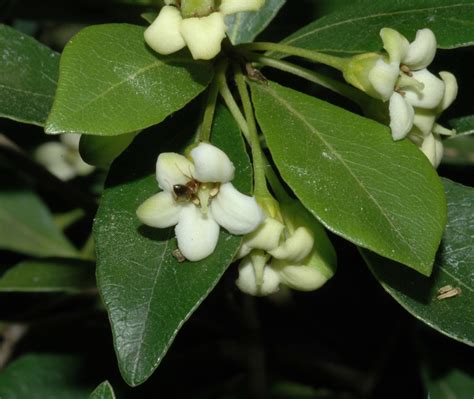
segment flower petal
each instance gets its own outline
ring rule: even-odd
[[[219,7],[219,11],[220,11],[225,15],[246,11],[256,11],[260,9],[264,4],[266,0],[221,0],[221,3]]]
[[[247,196],[241,193],[230,183],[221,184],[218,195],[212,201],[210,207],[211,213],[218,224],[226,229],[232,234],[240,235],[247,234],[254,231],[264,220],[264,215],[254,197]]]
[[[433,110],[429,110],[417,108],[414,113],[413,125],[417,127],[423,134],[425,136],[431,133],[436,119],[436,112]]]
[[[212,254],[216,247],[219,235],[219,226],[210,214],[204,216],[196,206],[190,205],[183,208],[179,216],[179,221],[175,229],[179,249],[185,258],[192,261],[198,261],[203,259]]]
[[[421,150],[432,164],[434,168],[437,168],[441,161],[443,153],[443,145],[439,136],[432,134],[427,136],[423,142],[420,148]]]
[[[61,134],[60,137],[60,141],[65,145],[71,149],[78,150],[79,148],[79,144],[81,136],[81,134],[69,133],[67,134]]]
[[[261,285],[257,284],[255,269],[252,260],[252,256],[248,256],[243,259],[239,266],[239,276],[236,282],[237,287],[243,292],[255,296],[265,296],[277,292],[279,289],[280,279],[278,274],[268,265],[264,265],[263,274],[263,281]]]
[[[313,248],[314,240],[313,236],[308,228],[304,227],[298,227],[292,235],[279,246],[273,250],[268,251],[274,258],[286,260],[286,261],[295,263],[299,262],[309,254]]]
[[[326,283],[328,279],[322,272],[311,266],[286,264],[287,261],[275,260],[271,264],[278,272],[282,284],[286,285],[290,288],[301,291],[312,291],[317,289]]]
[[[368,75],[369,82],[370,82],[374,89],[379,95],[382,101],[387,101],[390,97],[394,91],[395,84],[398,78],[399,74],[399,67],[398,63],[386,63],[383,59],[379,59],[375,64],[370,71]]]
[[[141,222],[149,226],[159,228],[164,228],[173,226],[178,224],[180,212],[184,209],[182,205],[178,204],[174,199],[172,194],[166,191],[162,191],[145,200],[137,209],[136,213]]]
[[[414,119],[414,110],[412,106],[398,93],[394,92],[390,99],[389,109],[390,119],[390,126],[393,140],[399,140],[404,138],[412,128]]]
[[[423,84],[424,88],[420,90],[415,87],[408,87],[404,88],[405,96],[405,100],[413,106],[426,109],[433,109],[439,106],[443,99],[445,91],[445,86],[444,82],[426,69],[412,72],[412,77],[419,82]]]
[[[409,47],[409,43],[407,39],[401,34],[397,31],[393,29],[389,28],[382,28],[380,32],[380,36],[383,42],[384,48],[387,52],[391,63],[396,63],[398,68],[402,60],[405,56],[407,52]]]
[[[208,143],[201,143],[191,151],[190,154],[195,166],[195,178],[201,182],[215,182],[226,183],[230,181],[234,178],[235,167],[226,154],[218,148]]]
[[[81,157],[78,151],[72,158],[71,161],[72,166],[76,172],[78,176],[85,176],[91,173],[95,170],[95,167],[86,163]]]
[[[443,111],[449,107],[456,98],[458,93],[458,86],[456,78],[452,73],[445,71],[441,71],[439,74],[445,84],[445,90],[443,98],[437,109],[438,114]]]
[[[194,59],[199,59],[208,60],[214,58],[220,51],[221,47],[221,43],[225,36],[226,28],[224,21],[224,15],[220,12],[214,12],[207,16],[199,18],[195,17],[183,19],[181,26],[181,34],[185,41]]]
[[[68,148],[63,144],[59,142],[48,142],[39,146],[33,155],[36,161],[42,165],[51,173],[60,179],[64,181],[70,180],[76,176],[76,172],[73,166],[68,162],[69,154]]]
[[[404,58],[402,58],[402,63],[406,65],[413,70],[419,70],[427,67],[433,60],[435,56],[437,45],[436,38],[433,32],[430,29],[426,28],[417,31],[415,40],[409,45],[408,50]]]
[[[161,153],[158,157],[156,165],[156,177],[160,188],[171,193],[173,190],[173,185],[185,184],[191,180],[194,176],[194,164],[181,154],[171,153]]]
[[[262,249],[266,251],[269,251],[276,248],[279,244],[280,239],[284,228],[285,227],[282,223],[275,219],[268,216],[259,227],[254,231],[248,235],[244,237],[243,245],[247,246],[254,249]]]
[[[175,52],[185,47],[186,43],[181,34],[180,30],[182,21],[182,17],[180,12],[176,7],[169,5],[165,5],[161,10],[159,14],[152,24],[145,30],[144,35],[145,41],[152,49],[161,54],[167,55]]]

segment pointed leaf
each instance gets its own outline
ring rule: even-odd
[[[23,122],[42,126],[45,122],[52,105],[56,87],[59,65],[59,54],[38,42],[34,39],[5,25],[0,25],[0,116]]]
[[[264,6],[257,12],[243,12],[227,16],[225,20],[227,27],[227,31],[229,38],[233,44],[252,42],[259,33],[264,30],[277,14],[280,9],[286,2],[286,0],[266,0]]]
[[[282,42],[286,44],[315,50],[349,54],[370,51],[378,51],[383,47],[379,34],[380,29],[384,27],[391,27],[406,35],[408,39],[413,40],[418,29],[429,28],[435,33],[439,48],[452,48],[468,46],[474,44],[474,2],[470,0],[461,0],[453,2],[452,0],[376,0],[365,0],[315,21],[291,35]]]
[[[110,317],[118,361],[124,379],[131,385],[137,385],[145,381],[160,363],[180,328],[214,287],[232,260],[241,242],[240,237],[233,236],[221,229],[218,245],[214,253],[203,261],[179,263],[172,253],[177,247],[173,229],[155,229],[142,225],[136,216],[136,209],[147,198],[159,191],[155,175],[155,165],[158,154],[164,151],[183,151],[183,143],[178,142],[179,134],[188,123],[182,114],[160,126],[161,138],[159,132],[142,133],[124,153],[113,163],[98,213],[94,228],[98,260],[98,285]],[[239,131],[226,110],[218,109],[213,134],[213,142],[227,153],[236,167],[236,185],[241,191],[250,192],[250,170],[249,161]]]
[[[81,358],[69,355],[35,354],[28,354],[17,359],[13,362],[4,370],[0,374],[0,398],[5,399],[44,399],[48,398],[73,399],[82,399],[86,398],[91,389],[90,384],[84,380],[83,372],[84,368],[84,363]]]
[[[112,387],[108,381],[105,381],[98,386],[90,396],[89,399],[114,399],[116,398]]]
[[[382,258],[365,250],[360,251],[375,276],[390,295],[413,315],[435,329],[451,337],[474,347],[474,310],[472,305],[474,301],[474,276],[472,269],[474,262],[474,248],[472,240],[474,233],[474,189],[443,179],[448,203],[448,220],[441,245],[438,253],[432,276],[427,278],[400,267],[400,265]],[[440,294],[439,289],[448,286],[452,287],[456,295],[446,298],[438,298]]]
[[[10,190],[0,191],[0,248],[41,257],[49,256],[68,257],[73,257],[77,255],[77,251],[70,243],[55,224],[51,214],[38,196],[32,192],[25,190],[12,189]]]
[[[95,266],[93,262],[70,259],[44,259],[40,260],[26,260],[10,268],[0,277],[0,292],[76,292],[95,288]]]
[[[72,39],[66,47],[61,57],[58,87],[52,110],[46,124],[46,132],[52,134],[68,132],[79,132],[85,134],[106,135],[115,135],[137,131],[159,123],[167,116],[181,108],[206,88],[212,76],[212,69],[209,63],[195,61],[185,52],[164,56],[159,55],[146,46],[143,37],[144,28],[138,26],[123,24],[109,24],[89,27],[83,30]]]
[[[107,166],[111,164],[113,160],[119,156],[130,144],[138,133],[134,132],[115,136],[104,136],[82,135],[80,140],[79,151],[82,159],[88,164],[98,166]]]
[[[429,276],[445,223],[446,208],[443,188],[436,173],[422,153],[409,141],[393,142],[388,128],[375,122],[294,90],[272,83],[251,85],[258,120],[274,160],[283,178],[303,204],[309,210],[329,229],[360,246],[368,248],[386,257],[397,260]]]

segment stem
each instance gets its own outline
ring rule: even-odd
[[[227,63],[223,63],[218,65],[216,75],[217,73],[217,77],[213,79],[208,89],[208,92],[206,104],[202,121],[200,126],[198,135],[196,137],[196,141],[209,142],[211,133],[214,115],[219,88],[218,82],[218,78],[221,74],[225,76],[225,71],[227,67]]]
[[[226,105],[239,126],[247,142],[251,145],[251,140],[247,123],[228,86],[225,77],[219,84],[220,93]],[[262,150],[262,156],[264,164],[266,165],[265,172],[266,177],[269,182],[272,189],[279,201],[291,201],[292,199],[287,193]]]
[[[356,103],[361,107],[366,101],[366,95],[362,92],[346,84],[305,68],[285,61],[279,60],[261,55],[252,54],[247,52],[246,56],[249,60],[295,75],[314,83],[326,88]]]
[[[247,122],[242,114],[240,109],[233,96],[228,86],[226,80],[224,76],[219,79],[219,92],[228,108],[243,134],[247,142],[250,144],[250,137]]]
[[[267,42],[256,42],[254,43],[242,44],[235,47],[239,50],[250,51],[273,51],[304,58],[314,62],[321,63],[332,67],[342,72],[345,68],[348,62],[348,59],[330,55],[297,47],[290,46],[283,44]]]
[[[255,186],[254,191],[256,196],[263,198],[272,198],[267,187],[265,173],[267,163],[265,157],[261,148],[252,106],[244,76],[238,66],[234,65],[234,76],[243,106],[249,133],[249,140],[252,152],[252,156],[254,168],[254,176]]]

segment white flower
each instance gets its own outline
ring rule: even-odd
[[[258,227],[263,220],[264,216],[254,197],[247,196],[237,191],[230,182],[234,176],[234,166],[226,154],[215,146],[202,142],[189,153],[192,161],[177,153],[163,153],[158,156],[156,167],[156,175],[159,186],[162,191],[146,200],[137,210],[137,215],[144,224],[154,227],[164,228],[176,225],[175,231],[178,243],[178,247],[183,256],[192,261],[197,261],[203,259],[212,253],[217,245],[220,225],[233,234],[242,235],[250,233]]]
[[[268,217],[258,230],[244,238],[243,249],[239,254],[244,257],[239,266],[239,276],[235,283],[240,290],[251,295],[264,296],[277,292],[281,284],[293,289],[303,291],[311,291],[319,288],[334,274],[335,262],[335,253],[321,225],[298,203],[282,204],[282,213],[285,225],[273,218]]]
[[[66,181],[78,176],[84,176],[90,174],[95,168],[83,161],[79,153],[79,148],[80,134],[62,134],[59,142],[48,142],[41,145],[36,149],[33,155],[36,161],[44,166],[51,173],[60,179]]]
[[[187,46],[189,49],[194,59],[201,59],[206,60],[214,58],[220,51],[221,47],[221,43],[226,34],[226,26],[224,20],[225,15],[246,11],[257,11],[264,4],[264,0],[221,0],[220,4],[217,10],[212,12],[206,12],[205,15],[193,16],[188,18],[184,18],[177,2],[173,0],[167,0],[165,5],[161,10],[158,16],[155,20],[147,29],[144,35],[146,43],[154,50],[159,53],[165,55],[173,53]]]
[[[411,130],[415,121],[416,109],[427,110],[437,110],[445,97],[446,79],[440,79],[426,69],[434,58],[437,45],[434,33],[429,29],[422,29],[417,31],[415,40],[411,43],[400,33],[390,28],[383,28],[380,32],[386,54],[369,53],[356,56],[350,61],[344,75],[347,81],[375,98],[385,101],[389,101],[390,126],[393,139],[398,140],[403,139]]]
[[[448,72],[443,71],[439,73],[445,84],[445,90],[443,98],[437,108],[428,110],[425,109],[415,108],[413,126],[407,137],[419,147],[421,151],[425,154],[433,166],[437,168],[441,161],[443,153],[443,146],[440,135],[450,136],[454,135],[456,131],[447,129],[436,123],[436,120],[445,109],[450,106],[457,96],[458,88],[457,82],[455,76]]]

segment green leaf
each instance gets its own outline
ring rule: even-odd
[[[448,221],[437,257],[432,276],[428,279],[406,269],[395,263],[382,258],[365,250],[360,251],[375,276],[389,294],[407,310],[417,318],[444,334],[474,347],[474,310],[472,306],[474,302],[474,276],[472,269],[474,258],[474,248],[472,244],[472,238],[474,234],[474,189],[443,179],[448,203]],[[460,295],[444,299],[437,299],[439,294],[438,290],[448,285],[461,290]]]
[[[88,383],[85,383],[81,374],[84,367],[83,361],[78,357],[67,355],[35,354],[29,354],[21,357],[16,360],[0,373],[0,399],[7,399],[81,399],[87,398],[91,388]]]
[[[254,83],[252,89],[257,117],[276,165],[283,178],[303,204],[309,210],[330,230],[358,245],[405,264],[426,275],[430,274],[436,251],[440,241],[446,218],[446,205],[442,186],[436,173],[422,153],[409,141],[393,142],[388,128],[375,122],[299,92],[271,83],[267,85]]]
[[[264,6],[257,12],[243,12],[227,16],[225,21],[227,26],[227,31],[229,38],[233,44],[252,42],[258,34],[262,32],[273,19],[281,8],[286,2],[286,0],[266,0]]]
[[[474,115],[468,115],[470,116],[466,116],[452,119],[449,121],[451,126],[456,130],[457,136],[462,135],[469,135],[474,133]]]
[[[177,247],[173,229],[153,229],[142,225],[136,216],[136,210],[143,201],[158,191],[155,174],[155,165],[158,154],[164,151],[183,151],[183,143],[179,143],[179,133],[189,124],[183,114],[157,127],[163,132],[144,132],[133,143],[112,165],[94,227],[98,261],[98,285],[111,320],[115,348],[123,378],[132,386],[142,383],[151,375],[163,358],[180,328],[214,287],[232,260],[242,239],[221,230],[218,246],[213,254],[202,261],[179,263],[171,254]],[[233,182],[241,191],[249,192],[251,188],[250,167],[248,158],[238,129],[227,111],[219,107],[212,135],[213,142],[227,153],[236,166],[237,176]]]
[[[114,136],[102,136],[82,135],[80,140],[79,151],[82,159],[88,164],[98,166],[107,166],[111,164],[113,160],[119,156],[131,143],[137,134],[136,132],[135,132]]]
[[[89,399],[114,399],[116,398],[112,387],[108,381],[105,381],[98,386],[90,396]]]
[[[5,117],[18,121],[42,126],[45,122],[52,105],[57,81],[60,55],[30,37],[19,32],[12,28],[0,24],[0,117]]]
[[[321,51],[348,54],[382,50],[382,43],[378,33],[382,27],[391,27],[406,35],[409,40],[413,40],[418,29],[429,28],[435,33],[439,48],[447,49],[472,45],[474,41],[474,2],[470,0],[461,0],[453,2],[452,0],[380,0],[376,1],[366,0],[357,3],[338,12],[331,14],[316,21],[299,30],[284,40],[285,44]]]
[[[44,259],[40,260],[26,260],[8,269],[0,278],[0,292],[76,292],[94,288],[95,286],[95,267],[94,263],[85,261],[69,259]]]
[[[68,43],[61,57],[58,87],[52,110],[46,124],[46,132],[52,134],[74,132],[108,136],[134,132],[159,123],[172,113],[180,109],[205,89],[213,74],[210,63],[193,61],[186,51],[168,56],[162,56],[149,49],[143,39],[144,27],[124,24],[110,24],[89,27],[83,30]]]
[[[77,251],[65,237],[55,224],[52,216],[39,197],[32,192],[25,190],[11,189],[9,190],[0,191],[0,248],[41,257],[51,256],[62,257],[72,257],[77,256]]]
[[[428,370],[423,373],[424,380],[429,399],[466,399],[472,397],[474,390],[474,377],[465,372],[457,369],[453,369],[448,372],[441,374],[431,374]]]
[[[141,14],[140,16],[146,21],[150,24],[155,20],[158,14],[157,12],[152,11],[150,12],[146,12]]]
[[[444,151],[442,161],[443,163],[455,165],[474,165],[474,136],[470,136],[467,132],[467,134],[457,135],[443,141]]]

